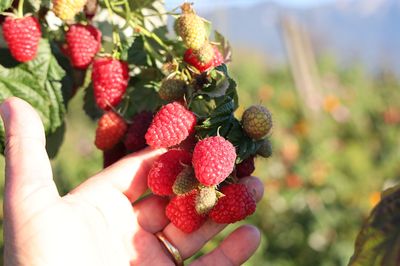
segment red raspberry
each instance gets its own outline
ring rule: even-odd
[[[22,18],[6,17],[5,21],[3,24],[3,35],[12,55],[17,61],[22,62],[26,62],[34,59],[37,53],[38,46],[41,36],[41,31],[39,23],[37,18],[30,16],[26,16]]]
[[[187,110],[184,106],[177,102],[172,102],[162,107],[159,111],[155,116],[145,136],[148,145],[152,147],[157,148],[163,147],[165,148],[170,147],[176,145],[180,143],[187,138],[190,133],[192,133],[196,124],[196,117],[191,111]]]
[[[254,161],[254,157],[252,156],[244,160],[240,163],[236,165],[236,176],[239,178],[249,176],[254,172],[255,168]]]
[[[103,154],[103,168],[105,168],[113,164],[126,155],[126,149],[124,145],[120,142],[119,143],[109,150],[104,151]]]
[[[148,186],[154,194],[161,195],[172,195],[173,193],[172,188],[177,176],[183,169],[185,165],[190,165],[192,157],[191,153],[183,150],[169,150],[158,158],[154,163],[148,175]]]
[[[227,140],[219,136],[215,136],[213,137],[209,137],[198,142],[194,149],[192,161],[196,177],[199,181],[201,183],[207,186],[216,185],[222,182],[233,170],[236,157],[235,147]]]
[[[223,56],[219,50],[216,46],[212,47],[214,48],[214,53],[213,66],[216,67],[224,63],[224,59]]]
[[[190,48],[191,49],[187,49],[184,55],[184,61],[189,64],[191,65],[201,72],[204,72],[208,70],[212,67],[213,67],[214,60],[212,59],[208,61],[204,62],[203,62],[200,60],[198,55]]]
[[[144,111],[137,114],[133,117],[132,122],[129,126],[124,142],[126,148],[133,152],[143,149],[146,145],[145,135],[147,130],[151,123],[153,118],[153,114],[148,111]]]
[[[196,198],[198,193],[197,190],[193,190],[193,191],[187,194],[181,196],[177,196],[172,199],[166,208],[166,215],[169,220],[178,228],[184,232],[190,233],[200,228],[202,224],[206,221],[207,216],[203,215],[199,215],[196,211],[195,206]]]
[[[211,211],[209,215],[214,222],[223,224],[226,223],[233,223],[242,220],[246,217],[250,215],[254,212],[256,208],[256,204],[255,200],[251,194],[248,190],[245,185],[241,184],[233,184],[225,186],[220,191],[226,196],[220,197],[216,205]]]
[[[68,49],[68,54],[71,60],[72,65],[77,68],[82,69],[86,69],[93,59],[96,54],[100,49],[101,45],[101,32],[96,28],[90,25],[75,24],[71,26],[65,36]]]
[[[111,106],[115,106],[119,104],[125,92],[128,85],[129,73],[128,64],[124,62],[108,57],[102,57],[94,60],[93,65],[92,77],[94,92],[95,100],[100,109],[109,110]]]
[[[98,149],[103,150],[108,150],[114,147],[118,143],[125,133],[127,129],[127,126],[125,122],[122,117],[112,111],[109,111],[102,116],[98,122],[98,126],[96,130],[95,144]]]

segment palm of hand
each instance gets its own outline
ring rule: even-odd
[[[89,179],[64,197],[60,197],[53,181],[51,167],[44,146],[43,128],[37,115],[29,105],[19,99],[13,98],[1,105],[0,111],[5,124],[7,140],[6,151],[6,174],[4,214],[5,265],[169,265],[175,264],[162,245],[153,234],[161,230],[172,244],[177,247],[184,259],[193,255],[210,239],[225,227],[208,221],[197,231],[191,234],[185,234],[168,221],[164,214],[164,210],[167,203],[166,199],[151,195],[132,205],[146,190],[146,175],[152,163],[163,150],[146,150],[123,159]],[[260,236],[256,228],[249,226],[242,226],[225,239],[217,249],[193,262],[193,265],[238,265],[247,259],[258,247]],[[257,178],[249,177],[244,180],[258,199],[262,196],[262,186]]]

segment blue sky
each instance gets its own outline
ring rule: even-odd
[[[285,5],[290,6],[301,7],[305,7],[319,5],[326,3],[332,2],[335,0],[191,0],[190,2],[194,2],[197,8],[204,8],[209,9],[215,6],[246,6],[261,2],[266,2],[273,1]],[[165,0],[168,9],[170,9],[179,6],[184,0]]]

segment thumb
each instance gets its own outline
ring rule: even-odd
[[[5,151],[6,166],[5,189],[5,211],[12,209],[16,211],[21,207],[28,206],[30,211],[35,211],[36,208],[42,208],[45,204],[49,204],[59,197],[57,190],[52,178],[52,172],[50,162],[45,147],[45,136],[43,126],[39,116],[33,108],[26,102],[18,98],[12,97],[4,101],[0,107],[0,113],[4,123],[6,144]]]

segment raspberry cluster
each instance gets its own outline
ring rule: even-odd
[[[162,70],[164,76],[161,80],[157,95],[164,101],[155,114],[144,111],[128,119],[124,119],[113,111],[113,107],[118,105],[124,95],[128,78],[127,67],[124,63],[111,58],[94,59],[92,76],[97,106],[107,111],[100,120],[96,134],[96,146],[103,151],[108,165],[128,152],[134,152],[149,146],[154,149],[165,148],[168,150],[153,163],[148,175],[148,186],[153,193],[171,199],[165,211],[169,220],[184,232],[189,233],[198,229],[208,218],[217,223],[233,223],[241,220],[254,213],[256,206],[255,200],[245,185],[239,183],[239,179],[251,175],[255,168],[254,162],[257,156],[267,157],[271,155],[271,147],[267,137],[272,127],[271,113],[262,105],[254,105],[245,110],[240,120],[234,117],[233,101],[227,91],[220,94],[216,100],[215,106],[208,107],[205,115],[198,112],[199,108],[194,103],[194,99],[200,99],[197,104],[204,102],[204,90],[211,89],[225,79],[229,81],[229,77],[216,67],[224,63],[224,57],[216,44],[209,40],[204,20],[196,14],[188,2],[182,5],[182,14],[176,20],[175,28],[186,49],[181,58],[175,58],[164,63]]]
[[[211,24],[196,14],[191,3],[181,5],[182,12],[175,20],[176,40],[171,40],[158,30],[150,31],[146,28],[145,18],[141,21],[142,14],[136,18],[133,14],[139,10],[123,10],[128,7],[120,2],[107,6],[110,15],[125,16],[125,27],[133,27],[133,36],[121,36],[117,25],[113,25],[112,36],[106,36],[92,24],[91,18],[96,12],[96,3],[91,12],[80,13],[87,4],[87,0],[52,0],[52,12],[64,22],[55,39],[69,61],[74,73],[86,73],[84,85],[86,89],[85,103],[90,102],[91,108],[96,110],[97,125],[94,144],[104,154],[104,167],[111,165],[127,154],[149,147],[154,149],[163,148],[168,150],[154,162],[148,174],[148,186],[153,193],[171,199],[165,211],[169,220],[183,231],[189,233],[195,231],[209,218],[218,223],[232,223],[244,219],[255,211],[256,205],[255,200],[244,184],[239,183],[239,179],[251,175],[255,169],[255,158],[271,156],[271,145],[268,138],[272,127],[272,117],[268,109],[260,105],[253,105],[246,109],[240,119],[234,116],[239,105],[235,82],[229,75],[226,65],[230,60],[229,42],[218,32],[211,33]],[[35,59],[42,33],[39,20],[31,15],[22,16],[22,7],[16,15],[8,15],[3,25],[3,35],[14,58],[22,63]],[[44,27],[46,36],[51,34]]]

